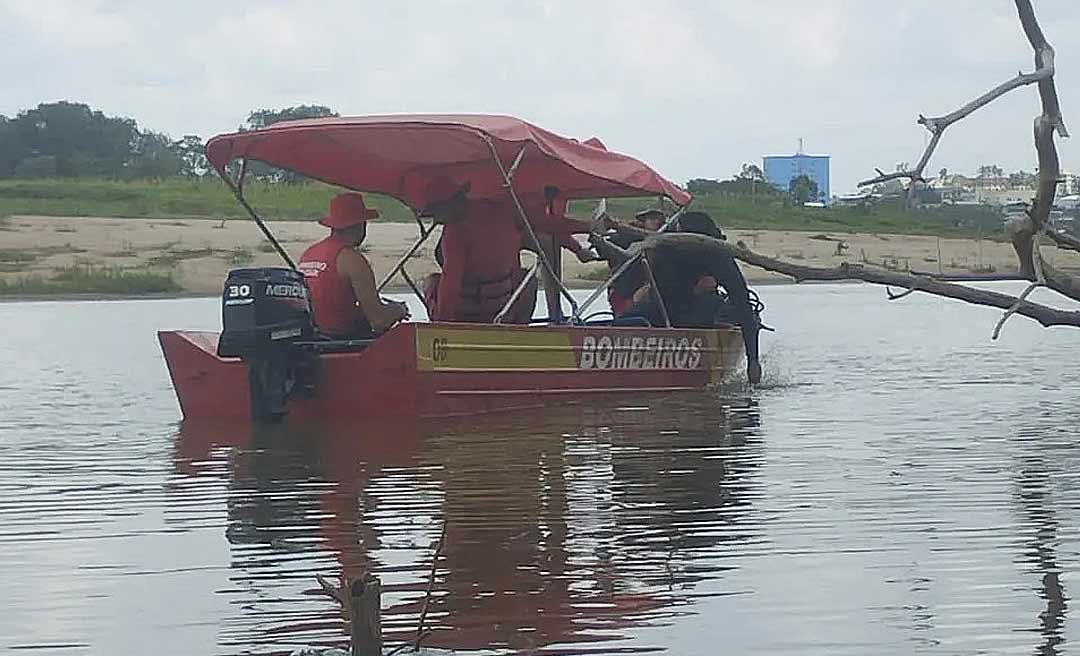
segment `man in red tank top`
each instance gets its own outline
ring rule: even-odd
[[[300,258],[298,268],[304,275],[310,289],[317,327],[322,334],[339,339],[363,337],[382,332],[398,321],[408,318],[409,314],[404,303],[385,301],[379,296],[373,272],[367,259],[356,249],[366,238],[366,222],[379,216],[378,210],[367,208],[361,193],[342,193],[331,200],[329,214],[319,222],[332,230],[330,235],[307,249]]]

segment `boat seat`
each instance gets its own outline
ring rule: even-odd
[[[362,350],[374,342],[375,338],[367,339],[355,339],[345,340],[323,339],[311,341],[302,341],[294,342],[294,345],[302,349],[316,354],[349,352]]]

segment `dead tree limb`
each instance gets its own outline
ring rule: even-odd
[[[858,183],[860,187],[869,186],[896,179],[906,179],[910,181],[908,203],[914,198],[915,182],[925,182],[923,174],[946,129],[1002,96],[1016,89],[1033,84],[1038,84],[1044,108],[1049,107],[1055,110],[1050,114],[1054,122],[1054,127],[1060,135],[1067,138],[1068,134],[1060,113],[1056,91],[1053,84],[1054,69],[1054,50],[1047,42],[1037,22],[1029,0],[1015,0],[1025,33],[1035,52],[1035,71],[1031,73],[1020,73],[951,113],[936,117],[919,116],[918,123],[924,126],[932,136],[914,169],[885,174],[880,171],[878,176]]]
[[[437,566],[443,550],[447,531],[447,521],[444,519],[440,536],[434,548],[427,586],[424,600],[422,606],[421,612],[419,616],[417,629],[413,643],[414,650],[419,650],[424,638],[429,632],[425,630],[425,622],[434,589],[434,584],[437,571]]]
[[[701,252],[713,256],[729,256],[746,263],[793,278],[796,282],[817,281],[859,281],[907,289],[1008,311],[1017,305],[1015,313],[1033,319],[1045,327],[1063,325],[1080,327],[1080,311],[1067,311],[1023,300],[1018,306],[1016,297],[998,292],[964,286],[935,279],[931,277],[883,270],[854,264],[844,263],[834,268],[821,268],[794,264],[762,255],[751,250],[742,241],[735,245],[703,235],[687,233],[654,235],[645,240],[644,248],[671,247],[690,252]]]
[[[1036,68],[1040,71],[1050,71],[1048,75],[1039,83],[1039,90],[1041,102],[1045,115],[1050,117],[1053,123],[1053,127],[1061,137],[1068,138],[1069,134],[1063,120],[1058,97],[1053,80],[1055,69],[1055,52],[1046,39],[1036,18],[1030,0],[1016,0],[1016,5],[1021,24],[1026,36],[1034,51]]]
[[[1021,26],[1034,54],[1035,72],[1021,73],[951,113],[938,117],[920,116],[918,122],[931,131],[932,137],[914,170],[886,174],[879,171],[878,177],[858,183],[863,186],[900,178],[910,179],[908,202],[914,201],[915,181],[923,181],[922,175],[945,129],[1014,89],[1037,83],[1042,113],[1034,121],[1034,138],[1039,164],[1038,190],[1026,218],[1010,221],[1008,233],[1018,258],[1020,271],[1031,283],[1018,298],[953,285],[921,276],[918,285],[910,288],[1007,310],[994,328],[993,337],[997,338],[1005,322],[1014,314],[1030,316],[1044,325],[1074,325],[1070,317],[1076,313],[1058,311],[1028,302],[1027,298],[1037,287],[1044,286],[1074,300],[1080,301],[1080,278],[1055,268],[1041,258],[1040,241],[1044,235],[1061,248],[1080,252],[1080,240],[1053,230],[1049,220],[1060,173],[1060,163],[1054,139],[1055,132],[1062,137],[1068,137],[1055,84],[1055,52],[1040,27],[1030,0],[1014,0]],[[864,274],[855,278],[874,283]],[[938,287],[934,290],[927,287],[928,280]],[[1000,305],[1006,299],[1012,299],[1007,306]]]
[[[360,578],[352,581],[350,585],[351,599],[350,605],[351,615],[351,656],[382,656],[381,613],[381,582],[379,578],[369,574],[366,574]]]
[[[1049,239],[1053,241],[1058,248],[1065,250],[1080,252],[1080,239],[1070,234],[1053,231],[1048,231],[1046,234]]]
[[[319,589],[304,591],[308,594],[324,595],[333,599],[340,605],[343,615],[348,618],[350,638],[350,655],[355,656],[382,656],[381,617],[381,580],[377,577],[367,572],[356,579],[350,580],[342,573],[336,585],[316,573]]]
[[[894,294],[888,286],[886,288],[887,296],[888,300],[893,301],[902,299],[918,290],[913,288],[909,288],[902,292]]]
[[[307,591],[310,594],[316,594],[328,596],[337,602],[341,607],[344,613],[348,615],[350,604],[350,587],[349,583],[343,574],[339,578],[339,582],[336,586],[317,573],[315,577],[320,586],[319,589]]]
[[[1030,0],[1015,0],[1016,6],[1023,30],[1033,50],[1036,69],[1050,73],[1037,82],[1042,112],[1034,121],[1033,134],[1039,163],[1038,186],[1034,200],[1027,213],[1027,218],[1010,222],[1008,230],[1022,270],[1032,282],[1017,301],[1015,306],[1006,311],[995,329],[995,335],[1035,288],[1045,286],[1075,300],[1080,300],[1080,279],[1056,269],[1044,261],[1040,252],[1040,240],[1043,235],[1055,235],[1049,220],[1055,197],[1060,171],[1060,162],[1054,139],[1055,131],[1063,137],[1069,136],[1061,114],[1059,99],[1054,81],[1055,65],[1055,53],[1042,31],[1035,16]],[[1058,239],[1050,238],[1057,243],[1065,238],[1058,234]]]

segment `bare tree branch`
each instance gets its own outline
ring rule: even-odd
[[[913,288],[909,288],[902,292],[897,294],[893,294],[890,288],[887,285],[886,290],[888,300],[892,301],[899,300],[913,293],[917,290]]]
[[[792,277],[796,282],[857,280],[880,285],[898,287],[1009,311],[1017,304],[1017,298],[1007,294],[937,280],[931,277],[884,270],[845,263],[835,268],[822,268],[793,264],[762,255],[751,250],[742,241],[735,245],[703,235],[689,233],[656,234],[646,239],[644,246],[648,248],[669,247],[706,253],[713,256],[726,255],[755,266]],[[1046,327],[1061,325],[1080,327],[1080,311],[1068,311],[1025,301],[1016,308],[1015,313],[1033,319]]]
[[[1027,38],[1034,51],[1036,69],[1040,71],[1049,70],[1049,75],[1039,82],[1039,88],[1040,98],[1044,113],[1052,122],[1055,130],[1063,137],[1068,138],[1069,134],[1062,117],[1059,100],[1053,80],[1053,76],[1055,72],[1055,52],[1046,39],[1036,18],[1030,0],[1016,0],[1016,5],[1021,24]]]
[[[1019,74],[951,113],[938,117],[928,117],[920,115],[917,122],[927,128],[932,136],[914,169],[884,174],[878,168],[879,176],[858,183],[859,187],[869,186],[895,179],[906,179],[925,182],[923,173],[939,143],[944,132],[948,127],[1009,92],[1013,90],[1051,78],[1054,72],[1052,67],[1027,74]]]
[[[1010,221],[1008,232],[1018,258],[1021,274],[1032,283],[1006,309],[993,332],[995,340],[1006,321],[1014,314],[1021,314],[1043,322],[1047,317],[1044,306],[1037,306],[1025,300],[1034,289],[1044,286],[1074,300],[1080,300],[1080,278],[1057,269],[1044,261],[1039,248],[1041,236],[1045,235],[1059,247],[1080,252],[1080,239],[1051,230],[1049,220],[1060,173],[1060,163],[1054,140],[1054,132],[1064,137],[1069,136],[1063,120],[1055,84],[1055,52],[1039,26],[1030,0],[1014,0],[1023,31],[1034,53],[1035,71],[1027,74],[1021,73],[951,113],[938,117],[920,116],[918,122],[927,128],[933,135],[915,169],[884,175],[879,169],[877,178],[858,183],[863,186],[900,178],[911,179],[908,191],[909,205],[913,200],[917,181],[923,180],[922,175],[945,129],[1014,89],[1037,83],[1042,110],[1034,125],[1034,137],[1039,163],[1038,189],[1027,218]],[[1001,308],[1002,298],[986,296],[981,290],[942,288],[931,290],[923,284],[931,278],[921,277],[919,290]],[[876,282],[861,274],[858,279]],[[936,280],[934,284],[948,284]],[[881,277],[876,273],[869,277]]]
[[[1019,260],[1021,275],[1031,282],[1019,297],[952,283],[930,275],[895,272],[845,263],[835,268],[819,268],[789,263],[753,252],[742,241],[735,245],[703,235],[684,233],[647,235],[643,244],[646,249],[665,247],[717,256],[730,256],[743,262],[792,277],[797,282],[854,280],[907,289],[899,294],[888,291],[889,300],[897,300],[917,291],[1005,310],[992,333],[996,340],[1004,324],[1015,314],[1029,317],[1044,326],[1066,325],[1080,328],[1080,311],[1063,310],[1027,301],[1029,296],[1037,287],[1044,286],[1074,300],[1080,301],[1080,277],[1058,270],[1043,260],[1038,245],[1043,234],[1062,247],[1080,252],[1080,239],[1050,231],[1049,218],[1060,174],[1060,163],[1053,135],[1068,136],[1062,117],[1054,81],[1054,50],[1047,42],[1037,22],[1030,0],[1015,0],[1022,26],[1035,54],[1036,72],[1027,74],[1021,73],[951,113],[940,117],[919,116],[919,122],[931,132],[932,137],[914,169],[885,174],[879,168],[877,177],[858,184],[864,186],[901,178],[910,179],[909,200],[913,197],[915,182],[924,180],[922,174],[947,128],[1014,89],[1037,82],[1043,112],[1034,122],[1034,137],[1039,163],[1038,190],[1027,217],[1009,222],[1009,234]]]
[[[1037,281],[1039,277],[1037,273],[1034,258],[1034,235],[1030,218],[1017,218],[1009,222],[1006,227],[1019,261],[1021,277],[1030,281]],[[1061,294],[1074,300],[1080,301],[1080,279],[1073,275],[1055,268],[1040,257],[1039,266],[1045,286]],[[1051,238],[1055,237],[1055,233],[1045,233]]]
[[[910,269],[909,272],[913,275],[927,277],[942,281],[957,282],[989,282],[1012,281],[1029,281],[1029,278],[1023,275],[1019,272],[1007,273],[943,273]]]
[[[1036,146],[1039,168],[1037,191],[1029,215],[1037,231],[1042,231],[1047,226],[1054,201],[1060,172],[1060,163],[1054,140],[1053,116],[1047,114],[1044,107],[1044,113],[1035,119],[1033,131],[1034,141]]]
[[[1062,233],[1054,231],[1048,231],[1046,234],[1048,238],[1054,242],[1058,248],[1080,252],[1080,239],[1067,233]]]
[[[1033,291],[1040,285],[1037,283],[1032,283],[1023,291],[1017,299],[1014,305],[1009,308],[1003,315],[995,326],[992,335],[992,340],[997,340],[1004,325],[1011,316],[1019,311],[1032,291]]]
[[[1011,221],[1008,227],[1010,237],[1020,263],[1021,271],[1033,281],[1017,301],[1017,305],[1023,303],[1029,293],[1038,287],[1045,286],[1075,300],[1080,300],[1080,279],[1057,269],[1044,262],[1039,249],[1041,236],[1045,234],[1057,243],[1070,241],[1050,230],[1049,216],[1053,206],[1060,172],[1060,162],[1054,139],[1055,130],[1064,137],[1068,136],[1061,114],[1059,101],[1054,81],[1054,50],[1047,41],[1036,19],[1030,0],[1015,0],[1020,21],[1034,53],[1036,67],[1041,71],[1049,71],[1049,75],[1038,81],[1042,114],[1035,119],[1033,133],[1039,164],[1038,188],[1027,218]],[[1017,311],[1015,307],[1006,312],[995,329],[995,336],[1009,317]]]
[[[998,86],[953,112],[939,117],[930,117],[920,116],[918,122],[932,132],[942,133],[945,128],[961,120],[1000,97],[1013,90],[1051,78],[1054,73],[1053,67],[1049,68],[1041,68],[1032,73],[1026,74],[1022,73]]]
[[[1004,95],[1016,89],[1037,83],[1044,108],[1044,115],[1049,116],[1057,132],[1064,137],[1068,136],[1061,114],[1053,78],[1055,72],[1054,63],[1054,50],[1047,42],[1038,24],[1029,0],[1015,0],[1024,31],[1035,52],[1036,71],[1029,73],[1020,73],[951,113],[937,117],[919,116],[918,122],[929,130],[932,137],[914,169],[885,174],[878,170],[879,176],[858,183],[859,187],[869,186],[896,179],[907,179],[912,181],[909,190],[909,204],[913,198],[916,182],[926,182],[923,173],[945,130],[950,126]]]

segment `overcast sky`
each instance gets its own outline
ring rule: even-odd
[[[600,136],[610,148],[640,157],[680,184],[691,177],[726,177],[764,155],[791,153],[802,136],[807,152],[832,155],[833,193],[845,193],[877,166],[891,171],[900,161],[916,161],[925,143],[925,130],[914,123],[918,113],[944,114],[1033,64],[1011,0],[793,0],[465,2],[343,0],[339,2],[184,2],[65,0],[0,0],[0,114],[11,115],[44,101],[77,100],[175,137],[191,133],[207,136],[237,128],[251,109],[317,102],[344,114],[411,112],[476,112],[513,114],[570,137]],[[930,167],[972,172],[979,164],[998,163],[1008,170],[1035,168],[1030,122],[1038,111],[1037,94],[1032,87],[1018,91],[949,130]],[[1079,136],[1060,145],[1065,169],[1080,170],[1080,3],[1076,0],[1035,0],[1035,8],[1048,39],[1058,48],[1057,77],[1066,122]]]

